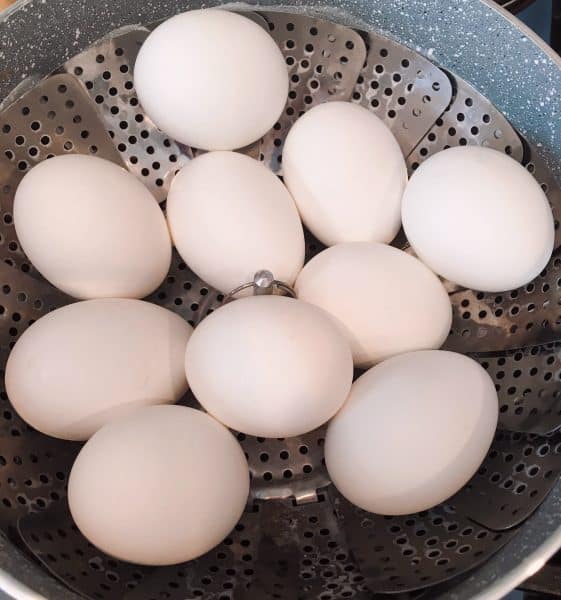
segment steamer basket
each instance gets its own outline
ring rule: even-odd
[[[558,230],[555,254],[544,272],[526,288],[490,295],[449,285],[455,321],[446,347],[473,355],[495,379],[501,405],[500,427],[488,457],[470,483],[448,502],[420,514],[396,518],[374,516],[349,505],[330,484],[323,462],[323,428],[299,438],[271,440],[237,435],[249,458],[253,488],[246,511],[234,531],[219,547],[193,563],[151,570],[111,559],[89,545],[71,522],[65,498],[65,481],[80,445],[47,438],[23,423],[11,407],[3,389],[0,394],[0,597],[71,599],[87,596],[101,600],[192,599],[227,600],[377,598],[498,598],[538,570],[561,545],[561,341],[561,251],[561,234]],[[429,156],[449,146],[471,144],[492,146],[524,164],[546,191],[557,221],[561,214],[560,166],[561,60],[516,19],[487,0],[410,1],[376,0],[319,0],[311,7],[298,2],[275,5],[232,5],[269,30],[283,52],[292,78],[288,106],[273,131],[245,151],[282,175],[282,146],[287,130],[302,111],[321,102],[339,99],[363,104],[388,123],[406,155],[410,173]],[[125,166],[140,178],[164,206],[167,190],[176,171],[197,153],[160,133],[140,110],[131,76],[136,53],[153,24],[183,10],[219,4],[165,0],[134,3],[123,0],[23,0],[0,16],[0,256],[0,360],[2,367],[15,340],[28,325],[49,310],[72,301],[46,283],[21,252],[10,215],[14,191],[27,169],[48,156],[71,152],[95,154]],[[148,299],[176,311],[195,325],[224,298],[198,279],[176,255],[167,281]],[[322,248],[308,235],[308,259]],[[393,243],[408,250],[403,235]],[[189,394],[182,403],[197,404]]]

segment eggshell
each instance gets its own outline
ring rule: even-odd
[[[85,440],[104,424],[143,405],[177,402],[187,390],[184,368],[184,356],[186,345],[192,331],[192,327],[177,315],[161,307],[138,300],[124,299],[97,299],[69,305],[47,314],[31,326],[19,339],[9,357],[6,369],[6,388],[10,401],[23,419],[43,433],[67,440]]]
[[[180,406],[157,406],[139,409],[127,417],[105,425],[83,447],[74,464],[69,478],[68,499],[71,513],[79,529],[90,542],[108,554],[119,559],[146,565],[168,565],[191,560],[205,553],[221,542],[238,521],[245,507],[249,489],[248,465],[239,443],[227,429],[209,416],[192,408]]]
[[[275,175],[258,162],[244,155],[231,152],[213,152],[199,156],[183,168],[173,181],[167,203],[167,216],[174,243],[181,256],[194,272],[206,282],[225,293],[240,285],[253,280],[254,274],[263,269],[271,271],[277,279],[291,285],[303,265],[305,248],[302,225],[290,194]]]
[[[113,163],[96,157],[79,155],[63,155],[41,162],[25,175],[17,189],[14,202],[14,224],[22,248],[33,264],[50,283],[72,296],[82,299],[104,297],[144,297],[157,288],[167,274],[171,259],[171,242],[164,216],[153,196],[133,175]]]
[[[318,239],[328,246],[344,242],[370,241],[388,243],[396,236],[401,224],[401,201],[407,178],[406,165],[399,146],[388,127],[372,112],[356,104],[343,102],[327,102],[311,109],[297,121],[288,134],[282,153],[284,181],[293,196],[304,223]]]
[[[135,87],[144,110],[162,130],[184,144],[208,150],[230,150],[245,146],[257,140],[273,126],[283,110],[288,95],[288,72],[282,53],[268,33],[263,28],[240,14],[214,9],[188,11],[171,18],[156,28],[145,41],[139,52],[134,69]]]
[[[399,515],[419,512],[443,502],[459,490],[477,471],[492,442],[498,418],[498,401],[493,381],[479,364],[465,356],[445,351],[419,351],[394,357],[369,370],[354,383],[348,401],[328,426],[325,447],[326,467],[335,486],[350,502],[370,512],[388,515]]]
[[[217,310],[203,321],[196,329],[187,347],[185,366],[193,393],[207,411],[227,426],[251,435],[267,437],[288,437],[303,434],[320,426],[336,413],[345,400],[350,388],[353,372],[351,353],[346,341],[331,317],[318,308],[294,299],[277,296],[256,296],[239,299]]]
[[[403,201],[403,226],[409,242],[420,259],[441,276],[464,287],[491,292],[505,291],[525,285],[541,272],[551,256],[554,242],[554,221],[548,201],[540,186],[530,173],[512,158],[500,152],[484,147],[458,147],[436,154],[418,168],[406,189]]]
[[[300,299],[321,307],[337,319],[346,335],[350,344],[356,366],[367,368],[394,355],[413,350],[440,348],[448,336],[452,320],[452,310],[448,295],[439,279],[417,259],[393,247],[374,243],[351,243],[337,245],[322,252],[313,258],[300,273],[296,283],[297,294]]]

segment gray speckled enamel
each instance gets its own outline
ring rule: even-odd
[[[540,146],[553,171],[560,175],[561,135],[559,116],[561,108],[561,64],[530,33],[485,0],[316,0],[312,10],[301,0],[273,3],[274,8],[285,7],[288,11],[320,14],[342,23],[381,30],[467,80],[492,101],[530,141]],[[17,86],[44,76],[93,42],[116,28],[159,20],[185,9],[222,4],[218,0],[200,3],[183,0],[26,0],[0,15],[0,98],[4,98]],[[492,598],[500,597],[498,586],[512,586],[534,569],[561,544],[561,485],[558,484],[541,508],[529,519],[518,536],[498,555],[443,597],[451,599],[472,598],[479,592],[489,593]],[[27,560],[5,540],[0,539],[0,566],[15,577],[50,598],[78,597],[63,591],[36,566]],[[5,580],[0,573],[0,589],[14,589],[14,579]],[[29,598],[23,591],[15,597]],[[1,591],[0,597],[9,597]]]

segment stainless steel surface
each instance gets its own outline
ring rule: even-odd
[[[433,126],[407,158],[408,165],[410,172],[414,172],[422,162],[434,154],[453,146],[472,145],[480,145],[504,152],[525,166],[541,184],[550,202],[555,219],[556,231],[555,248],[561,246],[561,232],[559,228],[559,217],[561,213],[561,189],[544,162],[540,157],[537,148],[527,144],[525,148],[521,139],[512,126],[499,111],[467,82],[456,76],[449,75],[453,84],[454,96],[444,113],[438,116]]]
[[[0,197],[2,216],[0,223],[0,233],[4,260],[25,272],[39,276],[21,249],[14,230],[12,210],[15,191],[20,180],[32,166],[51,156],[68,153],[90,154],[108,159],[124,166],[102,122],[79,82],[74,77],[61,74],[45,80],[0,113]]]
[[[446,74],[423,56],[407,47],[377,33],[369,33],[367,37],[368,53],[366,61],[352,95],[352,100],[370,109],[385,121],[398,141],[404,155],[408,156],[449,105],[452,98],[452,86]]]
[[[454,96],[452,101],[441,114],[433,121],[433,125],[408,158],[408,166],[412,172],[425,160],[435,153],[453,146],[472,145],[480,145],[492,148],[506,153],[519,162],[523,161],[523,147],[519,137],[514,129],[499,111],[467,82],[457,77],[451,76],[454,83]]]
[[[449,502],[419,514],[402,517],[383,517],[365,512],[353,506],[341,497],[336,497],[334,503],[345,525],[345,533],[348,545],[369,587],[380,592],[396,592],[437,584],[475,567],[497,551],[515,535],[518,531],[494,531],[474,522]],[[426,598],[432,598],[430,590]]]
[[[473,355],[490,374],[497,386],[500,406],[499,426],[505,430],[544,434],[549,433],[558,428],[561,417],[561,344],[557,342],[541,346],[530,346],[519,350]]]
[[[464,290],[452,294],[453,318],[452,333],[445,345],[447,349],[468,352],[500,351],[521,348],[528,345],[544,344],[558,340],[561,326],[561,315],[558,302],[558,296],[561,285],[561,258],[556,251],[541,275],[532,282],[520,289],[494,294]]]
[[[490,451],[477,473],[467,485],[450,500],[459,512],[467,514],[471,519],[495,531],[511,530],[525,520],[541,503],[555,484],[561,471],[561,434],[557,432],[546,436],[503,431],[498,430]]]
[[[426,160],[436,153],[455,146],[478,145],[488,147],[505,153],[524,165],[540,183],[550,202],[555,221],[556,230],[555,247],[561,246],[561,231],[559,227],[559,216],[561,212],[561,189],[538,153],[527,145],[525,150],[522,140],[506,118],[483,96],[468,83],[459,77],[447,74],[451,85],[451,100],[443,112],[435,118],[432,126],[406,158],[410,175]],[[475,352],[481,343],[488,351],[487,340],[478,340],[482,337],[481,329],[477,329],[479,316],[471,320],[465,317],[466,311],[461,310],[462,320],[458,323],[458,314],[455,312],[454,332],[462,337],[469,336]],[[392,244],[415,255],[402,230]],[[450,341],[447,346],[467,351],[464,339]],[[465,289],[452,282],[444,281],[445,286],[449,293],[454,293]],[[497,350],[508,347],[503,337],[497,341]],[[457,295],[452,298],[465,303],[464,296]],[[478,314],[483,314],[483,308]]]
[[[554,291],[561,283],[557,272],[561,262],[556,252],[542,275],[522,289],[493,294],[460,289],[446,281],[447,287],[452,293],[451,298],[454,310],[453,333],[445,345],[448,349],[466,352],[499,351],[518,348],[531,344],[552,342],[559,338],[560,317]],[[551,205],[556,227],[555,248],[561,246],[561,230],[558,225],[561,212],[561,189],[535,147],[524,143],[503,115],[468,83],[456,76],[450,76],[453,83],[454,99],[444,114],[439,117],[434,126],[409,156],[407,162],[412,173],[421,163],[435,153],[457,145],[483,145],[505,153],[523,164],[541,185]],[[407,247],[407,242],[401,233],[396,244],[400,247]]]
[[[130,171],[140,178],[160,202],[164,201],[175,172],[187,163],[192,156],[191,150],[169,138],[156,127],[140,108],[133,86],[132,77],[134,63],[139,49],[149,32],[147,28],[139,28],[121,35],[113,36],[94,45],[65,64],[64,71],[77,77],[82,83],[86,91],[94,101],[111,139]]]
[[[561,188],[544,161],[540,156],[538,149],[533,145],[528,145],[525,152],[524,166],[531,172],[541,185],[549,200],[554,218],[556,231],[555,236],[555,248],[558,249],[561,245],[561,231],[560,227],[561,213]]]
[[[0,490],[4,490],[11,509],[2,510],[4,527],[16,541],[15,521],[25,544],[54,575],[96,598],[232,598],[321,598],[370,597],[367,588],[378,591],[400,591],[436,583],[471,569],[507,543],[500,553],[478,568],[475,575],[452,582],[428,594],[457,598],[471,597],[479,589],[488,598],[497,598],[561,544],[558,485],[550,496],[559,468],[557,437],[500,433],[482,470],[464,491],[446,505],[418,515],[393,520],[365,514],[347,505],[330,484],[322,461],[323,429],[299,438],[271,440],[238,436],[249,458],[252,475],[252,496],[240,525],[220,547],[191,564],[161,569],[135,569],[101,555],[72,528],[65,502],[64,480],[76,446],[48,440],[21,423],[13,411],[6,408],[2,440],[7,445],[6,465],[0,468]],[[438,39],[446,39],[452,48],[444,66],[450,68],[459,59],[449,22],[425,3],[411,1],[406,12],[395,12],[392,3],[374,0],[367,5],[346,5],[347,14],[329,12],[334,20],[344,22],[368,21],[368,28],[396,19],[389,31],[413,46],[411,35],[426,36],[428,29],[402,29],[409,21],[409,11],[415,11],[417,27],[430,17],[440,27]],[[176,255],[169,278],[150,299],[174,309],[195,324],[223,300],[222,296],[202,283]],[[77,44],[69,44],[60,51],[78,50],[86,37],[91,43],[118,25],[152,22],[180,9],[175,2],[144,3],[137,17],[117,14],[117,3],[96,3],[92,19],[71,12],[66,16],[79,18],[80,29],[72,30]],[[47,288],[27,276],[6,265],[2,281],[12,282],[2,315],[7,332],[1,346],[4,360],[10,345],[33,316],[32,306],[19,298],[41,299]],[[496,31],[504,43],[519,43],[529,56],[542,51],[534,41],[502,18],[483,2],[470,3],[470,18],[483,14],[488,31]],[[0,563],[37,590],[49,588],[49,597],[66,597],[52,592],[54,584],[8,547],[0,551]],[[58,55],[58,39],[51,39],[50,53],[36,54],[36,68],[45,69]],[[465,351],[485,352],[498,349],[486,346],[477,334],[465,337]],[[467,29],[472,24],[452,8],[464,2],[451,0],[448,18]],[[523,119],[525,113],[516,114],[520,130],[531,131],[534,143],[540,127]],[[0,41],[17,33],[20,13],[14,12],[16,20],[3,30],[0,22]],[[487,339],[503,348],[516,341],[502,327],[499,337]],[[535,369],[535,357],[530,351],[517,360],[523,371]],[[135,97],[125,73],[116,96]],[[321,248],[311,237],[306,248],[308,258]],[[548,419],[546,429],[556,424],[543,403],[539,408]],[[430,56],[442,58],[443,47],[438,42]],[[41,449],[44,443],[50,447],[28,458],[34,444]],[[67,301],[56,294],[46,305]],[[497,103],[509,104],[500,94],[491,95]],[[471,48],[461,48],[464,54],[482,46],[474,41]],[[9,57],[12,48],[9,42],[0,50]],[[558,65],[551,63],[551,80],[556,76]],[[23,48],[15,63],[24,58],[29,49]],[[13,555],[25,569],[14,569]],[[148,164],[149,152],[136,165]],[[543,292],[556,299],[553,287]],[[462,64],[459,72],[470,71],[470,65]],[[537,552],[529,565],[525,556]],[[33,19],[32,2],[28,2],[29,16]],[[549,152],[561,151],[550,142]],[[471,79],[483,89],[482,79]],[[37,43],[40,48],[46,43],[44,36]],[[182,402],[194,403],[189,395]],[[4,245],[5,257],[12,258]],[[545,150],[536,146],[532,153]]]
[[[361,36],[353,30],[322,20],[300,16],[295,19],[293,15],[276,12],[262,13],[268,21],[270,32],[284,55],[288,69],[290,86],[288,101],[283,113],[271,131],[264,136],[259,149],[259,158],[276,173],[282,174],[282,149],[285,138],[291,126],[305,111],[322,102],[335,100],[344,101],[349,100],[366,56],[366,48]]]

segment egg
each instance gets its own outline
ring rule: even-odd
[[[10,354],[6,368],[6,389],[11,403],[22,418],[39,431],[55,437],[70,440],[85,440],[104,424],[119,416],[144,405],[176,402],[187,390],[184,366],[185,349],[192,330],[191,326],[177,315],[161,307],[138,300],[126,299],[96,299],[68,305],[45,315],[23,333]]]
[[[225,293],[238,286],[253,280],[254,274],[260,270],[269,270],[279,280],[291,285],[303,266],[305,250],[303,228],[293,201],[288,191],[274,174],[257,161],[239,153],[221,151],[204,154],[189,162],[175,177],[168,196],[167,216],[174,243],[179,253],[192,270],[207,283]]]
[[[63,155],[41,162],[27,173],[17,188],[14,203],[14,224],[21,247],[36,268],[50,283],[75,298],[126,297],[139,298],[147,295],[156,289],[166,276],[171,262],[171,241],[163,214],[153,196],[132,174],[113,163],[93,156],[77,155]]]
[[[103,426],[82,448],[71,470],[68,486],[68,502],[73,519],[84,536],[96,547],[116,558],[143,565],[170,565],[194,559],[215,547],[234,527],[243,513],[249,490],[249,475],[247,462],[239,443],[227,429],[209,416],[192,408],[180,406],[154,406],[139,409],[130,415]]]
[[[268,33],[260,26],[242,15],[218,9],[191,11],[174,16],[156,28],[147,38],[140,50],[134,68],[134,83],[142,107],[159,128],[183,144],[209,150],[231,150],[245,146],[257,140],[273,126],[283,110],[288,94],[288,72],[282,53]]]
[[[402,210],[403,226],[409,242],[419,258],[438,274],[461,286],[487,292],[500,292],[523,286],[535,278],[543,269],[551,256],[554,243],[554,221],[548,201],[539,184],[526,169],[507,155],[485,147],[458,147],[441,152],[430,158],[417,169],[405,191]]]
[[[193,393],[201,404],[210,414],[229,427],[251,435],[276,438],[296,436],[317,428],[334,415],[344,402],[351,386],[353,371],[351,353],[347,343],[330,316],[320,309],[300,301],[285,297],[271,295],[242,298],[226,305],[207,317],[195,330],[187,346],[185,362],[186,371]]]
[[[327,469],[335,486],[350,502],[369,512],[387,515],[403,515],[423,511],[444,501],[462,488],[477,471],[491,445],[498,419],[498,400],[493,381],[480,365],[466,356],[445,351],[418,351],[394,357],[370,369],[354,383],[348,401],[329,424],[325,442],[325,457]]]
[[[300,299],[320,307],[335,317],[340,324],[350,344],[356,366],[366,368],[397,354],[414,350],[439,348],[449,335],[452,319],[452,310],[448,295],[438,277],[418,260],[402,251],[383,244],[358,242],[337,245],[327,249],[314,257],[303,269],[296,282],[296,292]]]
[[[407,178],[406,165],[399,146],[388,127],[372,112],[356,104],[344,102],[328,102],[313,108],[299,118],[288,134],[282,153],[284,181],[293,196],[304,223],[319,240],[329,246],[339,243],[368,241],[389,243],[398,233],[401,223],[401,201]]]

